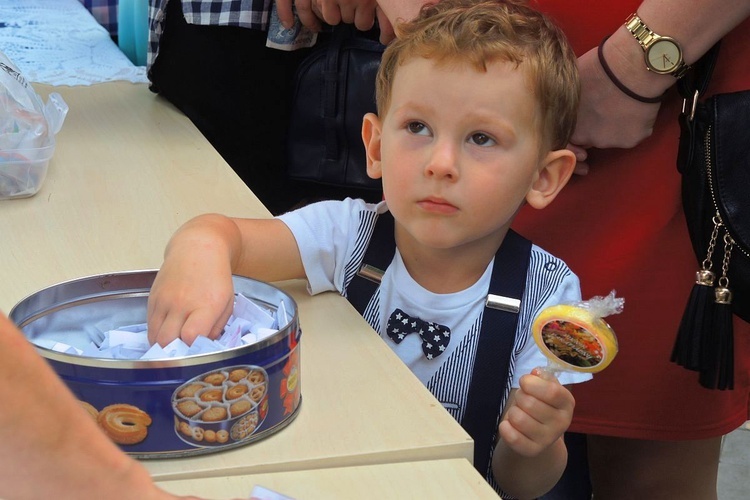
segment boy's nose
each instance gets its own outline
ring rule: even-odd
[[[456,145],[447,140],[445,141],[436,141],[432,150],[425,169],[426,176],[445,177],[453,179],[457,178],[458,174],[458,153]]]

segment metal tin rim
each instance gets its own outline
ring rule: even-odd
[[[96,301],[147,296],[157,270],[148,269],[107,273],[77,278],[51,285],[26,296],[13,306],[8,317],[21,329],[37,319],[57,311]],[[193,355],[176,358],[170,358],[147,360],[128,360],[80,356],[59,352],[34,344],[37,351],[45,358],[70,364],[115,369],[146,369],[191,366],[229,359],[264,348],[277,342],[288,335],[291,328],[298,323],[298,308],[295,300],[288,294],[274,285],[247,277],[234,275],[232,280],[235,284],[244,282],[268,287],[290,302],[294,308],[290,321],[274,334],[261,341],[216,352]],[[103,279],[139,276],[150,277],[148,285],[129,289],[89,295],[72,299],[45,307],[20,319],[16,318],[21,308],[35,298],[58,289]],[[254,301],[263,302],[266,306],[276,309],[276,305],[268,303],[253,296]]]

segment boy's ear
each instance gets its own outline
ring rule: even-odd
[[[571,151],[566,149],[550,151],[543,160],[537,178],[533,183],[526,197],[528,204],[537,209],[543,209],[552,202],[563,187],[565,186],[572,175],[576,164],[575,154]]]
[[[382,126],[379,117],[372,113],[368,113],[363,117],[362,132],[362,137],[366,152],[367,170],[368,176],[374,179],[381,178],[382,174],[381,161],[381,136]]]

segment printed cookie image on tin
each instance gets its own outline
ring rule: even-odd
[[[264,368],[254,365],[239,365],[203,373],[189,380],[175,390],[172,396],[172,406],[175,417],[175,432],[180,439],[193,446],[202,447],[218,447],[235,445],[249,439],[261,426],[268,412],[268,374]]]

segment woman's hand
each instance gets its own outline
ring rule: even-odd
[[[275,0],[279,19],[284,27],[290,28],[294,22],[293,6],[295,8],[301,23],[314,31],[320,31],[322,21],[330,25],[338,25],[339,23],[354,24],[357,29],[367,31],[373,27],[376,16],[376,0]]]
[[[660,103],[642,103],[626,95],[613,84],[604,71],[598,59],[597,48],[593,48],[578,59],[578,64],[581,81],[581,100],[576,128],[571,139],[572,143],[584,148],[632,148],[650,136],[660,107]]]
[[[380,30],[380,43],[387,44],[395,38],[394,26],[399,22],[408,21],[416,17],[423,5],[427,3],[435,3],[434,0],[378,0],[377,16]]]

